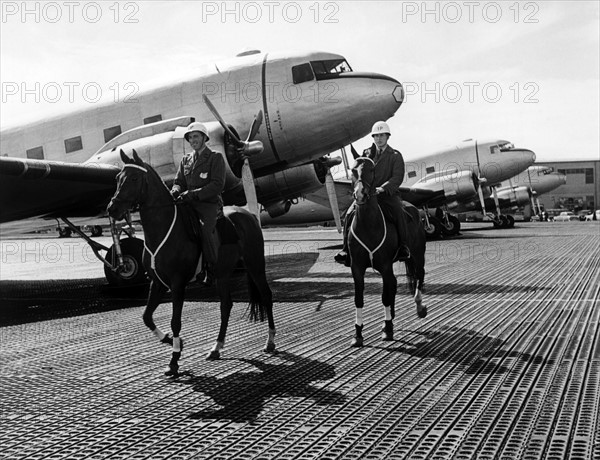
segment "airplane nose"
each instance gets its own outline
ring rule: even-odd
[[[394,115],[403,102],[405,97],[405,92],[403,86],[398,80],[383,74],[370,73],[368,74],[361,74],[370,80],[373,92],[373,96],[377,99],[380,108],[386,112],[386,116],[382,119],[387,119]]]

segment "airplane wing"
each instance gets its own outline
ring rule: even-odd
[[[114,192],[116,184],[116,175],[121,171],[119,167],[106,164],[77,164],[5,157],[0,157],[0,223],[34,217],[68,216],[73,217],[94,216],[102,213]]]
[[[430,190],[425,188],[415,187],[403,187],[399,187],[401,194],[403,200],[408,202],[419,208],[426,204],[434,207],[445,200],[445,195],[444,190]],[[340,211],[345,212],[353,201],[352,192],[353,194],[353,186],[350,179],[337,179],[335,182],[335,188],[338,201],[340,205]],[[323,206],[329,207],[330,205],[327,195],[323,189],[318,190],[318,191],[306,194],[305,198],[313,202]]]
[[[403,187],[399,187],[402,199],[410,203],[416,207],[421,207],[425,205],[432,207],[436,207],[444,203],[446,199],[446,196],[444,190],[433,190],[416,187]]]
[[[343,179],[341,180],[334,180],[335,192],[340,212],[343,214],[349,207],[353,200],[352,193],[353,191],[351,181]],[[326,189],[324,187],[317,190],[317,191],[305,194],[306,199],[322,206],[330,208],[332,206]]]

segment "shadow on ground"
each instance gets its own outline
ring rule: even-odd
[[[205,394],[216,404],[188,416],[193,419],[228,420],[236,422],[252,422],[259,416],[263,409],[266,401],[272,398],[310,398],[318,405],[342,405],[347,399],[341,392],[314,387],[314,382],[332,380],[336,375],[334,366],[315,360],[285,352],[278,352],[275,357],[285,362],[274,364],[256,359],[241,359],[252,366],[257,370],[238,372],[219,378],[209,375],[196,376],[191,373],[187,373],[173,382],[183,383],[191,386],[193,390]]]
[[[432,359],[458,364],[466,374],[502,374],[511,370],[502,363],[508,358],[516,359],[532,365],[544,365],[553,364],[553,360],[549,360],[541,356],[509,348],[501,337],[494,337],[472,329],[468,329],[452,326],[443,326],[427,332],[409,331],[421,338],[417,342],[412,341],[396,340],[400,347],[374,347],[392,352],[405,354],[422,359]]]

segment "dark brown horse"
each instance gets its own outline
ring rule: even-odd
[[[362,327],[362,311],[364,304],[364,278],[367,267],[371,267],[381,273],[383,284],[382,301],[385,312],[382,340],[393,340],[393,321],[395,314],[395,301],[397,282],[393,269],[398,247],[398,238],[395,226],[384,218],[384,214],[378,203],[374,181],[374,162],[368,157],[359,157],[353,171],[355,182],[354,193],[356,213],[352,222],[348,238],[348,244],[351,261],[351,268],[355,286],[356,332],[352,347],[359,347],[363,346]],[[410,258],[405,261],[409,288],[414,297],[418,316],[424,318],[428,311],[422,303],[421,291],[423,287],[424,275],[426,236],[422,226],[418,210],[408,203],[404,203],[408,234],[405,242],[410,250]]]
[[[128,210],[138,204],[145,239],[143,262],[151,280],[149,296],[143,316],[144,323],[162,343],[172,345],[173,353],[166,375],[177,375],[182,348],[180,333],[185,287],[194,277],[201,250],[201,243],[190,229],[190,221],[183,206],[176,205],[168,189],[157,173],[140,159],[134,149],[132,160],[121,151],[124,167],[117,177],[117,189],[108,207],[108,214],[117,220],[122,219]],[[242,256],[247,271],[250,299],[250,319],[268,319],[269,330],[265,352],[275,350],[275,328],[272,309],[272,294],[266,279],[263,235],[255,216],[240,207],[225,207],[224,212],[233,225],[239,241],[231,244],[221,244],[215,269],[216,287],[220,300],[221,324],[217,340],[206,359],[218,359],[224,345],[232,304],[229,286],[229,279],[238,261]],[[172,338],[158,329],[153,320],[153,314],[164,295],[170,288],[173,307],[171,323]]]

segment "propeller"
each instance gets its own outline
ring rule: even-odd
[[[203,100],[211,112],[224,129],[228,136],[227,137],[232,143],[236,150],[237,155],[244,161],[241,170],[242,183],[248,207],[251,213],[255,215],[260,223],[259,209],[253,173],[249,163],[248,157],[262,152],[265,148],[260,140],[253,140],[257,134],[263,119],[263,113],[261,109],[254,118],[247,137],[243,142],[238,136],[225,122],[215,107],[207,96],[203,94]]]
[[[486,211],[483,193],[482,186],[488,181],[481,176],[481,168],[478,149],[478,144],[475,140],[475,149],[477,164],[476,183],[477,181],[477,190],[479,197],[483,215],[485,219],[487,213]]]
[[[319,159],[321,166],[326,169],[325,180],[325,184],[328,198],[338,232],[342,233],[342,227],[340,214],[336,191],[335,188],[335,183],[331,172],[331,168],[342,163],[343,159],[339,157],[328,157],[326,156]]]

